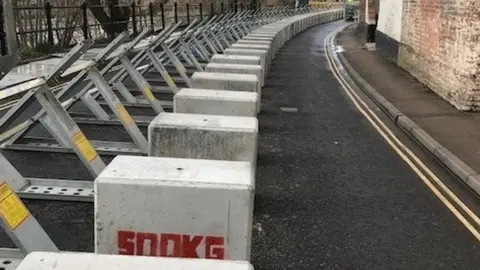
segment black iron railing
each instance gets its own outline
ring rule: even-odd
[[[98,43],[107,43],[115,37],[119,32],[128,31],[134,36],[147,27],[151,27],[155,30],[160,30],[170,23],[175,23],[181,20],[187,25],[197,18],[202,19],[207,16],[235,11],[241,11],[249,8],[248,4],[235,0],[233,4],[227,4],[230,2],[215,2],[191,4],[180,4],[176,2],[169,4],[151,2],[145,5],[138,4],[134,1],[127,5],[115,5],[112,0],[106,5],[90,5],[86,2],[75,5],[55,5],[50,2],[46,2],[40,6],[14,6],[14,14],[16,23],[18,50],[22,58],[35,58],[42,55],[53,53],[72,46],[79,40],[91,39]],[[0,45],[5,44],[5,37],[2,25],[0,22]]]

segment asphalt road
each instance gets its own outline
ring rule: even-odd
[[[256,270],[267,269],[386,269],[392,268],[415,269],[476,269],[480,262],[479,246],[476,240],[430,191],[369,124],[347,98],[327,67],[323,43],[326,36],[345,22],[338,22],[312,28],[289,41],[279,52],[273,63],[263,94],[263,113],[259,115],[260,127],[255,206],[252,262]],[[58,202],[28,201],[27,204],[58,246],[64,250],[93,251],[93,204]],[[77,169],[73,158],[59,165],[45,164],[43,170],[64,172]],[[431,159],[426,163],[447,182],[456,182],[452,176]],[[467,192],[459,191],[467,196],[470,204],[477,206],[479,201]],[[423,153],[422,149],[409,142],[415,152]],[[22,170],[35,167],[24,161]],[[7,242],[5,236],[0,234],[0,246]],[[422,158],[429,159],[424,153]]]

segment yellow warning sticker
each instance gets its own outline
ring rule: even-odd
[[[155,98],[149,86],[148,85],[144,87],[144,92],[148,100],[152,101],[156,99]]]
[[[162,74],[165,80],[168,85],[174,87],[172,86],[176,86],[176,85],[172,78],[168,73],[163,73],[165,74]]]
[[[184,66],[179,64],[175,64],[177,65],[174,65],[177,71],[182,70],[180,71],[186,72],[186,70]]]
[[[195,66],[201,66],[199,62],[195,59],[193,61]]]
[[[75,145],[76,145],[80,152],[89,163],[97,157],[98,155],[96,151],[90,143],[83,133],[83,132],[79,131],[79,132],[75,134],[72,138],[73,141]]]
[[[119,117],[126,125],[130,125],[133,121],[132,117],[131,116],[128,112],[123,105],[123,104],[120,103],[115,106],[117,111],[119,115]]]
[[[0,215],[2,218],[8,225],[13,231],[20,226],[30,215],[30,213],[27,209],[23,203],[7,184],[0,184]]]

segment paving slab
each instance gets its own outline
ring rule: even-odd
[[[345,49],[344,56],[356,72],[375,89],[404,114],[409,117],[443,146],[476,171],[480,173],[480,113],[459,111],[428,88],[407,72],[376,51],[370,51],[363,49],[363,43],[354,33],[351,27],[339,34],[337,43]]]

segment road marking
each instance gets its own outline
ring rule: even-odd
[[[383,129],[396,143],[403,150],[420,166],[422,170],[423,170],[431,177],[434,182],[440,186],[440,188],[446,192],[448,196],[450,196],[462,209],[464,211],[474,220],[477,225],[480,225],[480,218],[472,211],[451,191],[422,161],[406,146],[397,138],[394,134],[383,122],[367,105],[345,81],[342,77],[341,79],[345,84],[351,92],[357,99],[370,113],[380,125]],[[334,66],[337,74],[340,74],[338,67]]]
[[[283,112],[289,112],[294,113],[298,112],[298,108],[292,107],[282,107],[279,109]]]
[[[461,208],[480,226],[480,218],[463,203],[443,182],[422,162],[416,155],[397,138],[394,134],[383,122],[354,91],[342,77],[341,79],[352,93],[358,100],[370,113],[380,125],[384,130],[397,144],[403,150],[431,177],[434,182],[440,186]],[[334,66],[337,74],[340,74],[338,67]],[[329,38],[333,38],[333,35]]]
[[[452,200],[478,225],[480,225],[480,220],[476,214],[471,210],[434,174],[408,147],[403,144],[383,122],[367,105],[341,76],[337,66],[335,66],[328,49],[328,44],[338,30],[336,30],[327,36],[323,46],[326,53],[329,66],[333,74],[355,106],[365,117],[394,150],[409,166],[442,202],[480,242],[480,233],[431,182],[427,177],[415,164],[412,160],[413,159]],[[407,153],[410,157],[407,156],[401,149]],[[379,123],[377,124],[370,115]],[[363,107],[358,103],[360,102],[363,106]]]

